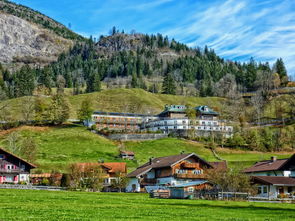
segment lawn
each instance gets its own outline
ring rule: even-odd
[[[248,202],[207,201],[205,200],[185,200],[163,199],[152,199],[146,194],[108,193],[67,192],[36,191],[32,190],[0,190],[0,220],[83,220],[162,220],[229,220],[233,221],[256,220],[295,220],[295,205],[291,204],[256,203]]]

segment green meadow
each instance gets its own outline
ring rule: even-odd
[[[56,191],[16,190],[0,190],[0,220],[10,221],[11,220],[79,220],[149,220],[153,221],[174,220],[221,220],[240,221],[253,220],[257,221],[264,220],[272,221],[283,220],[295,220],[295,204],[289,204],[260,203],[248,202],[220,201],[194,200],[156,199],[149,198],[148,194],[107,193],[74,192]]]

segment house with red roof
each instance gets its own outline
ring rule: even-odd
[[[2,148],[0,148],[0,184],[4,183],[8,183],[29,182],[29,178],[30,170],[36,168],[35,164],[30,163],[16,155]]]
[[[285,196],[292,197],[295,193],[295,154],[289,158],[285,159],[277,159],[277,157],[271,157],[271,159],[257,162],[252,166],[244,170],[245,173],[251,176],[252,184],[257,185],[258,191],[258,197],[266,197],[270,199],[276,198],[280,196]]]
[[[159,189],[163,187],[168,187],[175,186],[183,184],[187,184],[192,182],[195,184],[189,187],[196,189],[205,188],[211,188],[211,184],[206,180],[206,171],[209,169],[227,169],[227,165],[226,162],[208,162],[200,157],[194,153],[190,153],[186,154],[182,153],[182,154],[163,157],[156,158],[152,158],[146,163],[139,167],[135,170],[127,175],[129,181],[125,191],[130,192],[148,192],[152,190]],[[200,182],[194,182],[196,181],[202,181]]]
[[[102,163],[96,162],[98,163],[77,163],[76,165],[80,172],[82,172],[86,169],[100,167],[102,168],[103,175],[104,181],[104,186],[109,186],[117,180],[118,180],[119,177],[126,176],[127,172],[127,166],[125,162],[110,162]]]

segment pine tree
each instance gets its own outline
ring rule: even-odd
[[[165,74],[162,86],[162,93],[165,94],[171,94],[175,95],[176,93],[176,87],[174,79],[171,73],[166,73],[168,74]]]
[[[90,98],[86,98],[86,99],[82,101],[80,109],[78,110],[78,114],[77,114],[79,119],[81,122],[91,120],[92,115],[93,113],[92,104]]]
[[[275,71],[279,74],[281,82],[281,85],[284,86],[286,85],[288,80],[287,71],[286,69],[283,61],[282,58],[279,58],[274,65],[274,67]]]

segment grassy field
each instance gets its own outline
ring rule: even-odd
[[[76,118],[76,113],[79,108],[82,101],[88,97],[92,100],[94,109],[97,110],[113,112],[126,112],[150,114],[156,114],[162,111],[165,104],[189,104],[193,106],[202,105],[208,105],[212,107],[219,107],[222,98],[212,97],[207,97],[203,98],[197,97],[190,97],[171,95],[158,94],[150,93],[141,89],[111,89],[109,90],[104,90],[100,92],[91,93],[72,96],[68,95],[69,100],[71,105],[70,118]],[[11,110],[13,117],[18,120],[22,119],[21,109],[24,102],[26,102],[27,97],[22,97],[20,98],[12,99],[2,102],[8,104],[9,110]],[[49,102],[51,97],[43,97],[43,99]]]
[[[107,162],[112,162],[123,161],[116,157],[119,155],[119,148],[134,151],[136,156],[136,161],[127,161],[128,169],[130,171],[145,162],[151,157],[157,157],[178,154],[183,150],[187,153],[194,152],[206,160],[211,161],[217,161],[210,150],[204,147],[204,144],[175,138],[169,138],[151,141],[137,142],[126,142],[122,143],[114,142],[105,138],[92,133],[82,126],[72,125],[61,127],[22,127],[7,131],[0,132],[0,146],[8,148],[10,143],[7,140],[11,133],[17,133],[23,137],[32,137],[37,144],[37,157],[34,163],[38,165],[38,169],[47,172],[54,170],[66,171],[69,164],[76,162],[97,162],[100,158]],[[274,155],[283,158],[289,157],[292,153],[267,153],[224,148],[218,148],[217,153],[224,159],[228,161],[229,166],[241,168],[248,166],[259,160],[268,159]]]
[[[214,201],[196,200],[151,199],[147,194],[106,193],[67,192],[33,191],[31,190],[0,190],[0,220],[84,220],[162,220],[229,220],[233,221],[260,220],[295,220],[295,205],[291,204],[281,204],[263,203],[241,202]]]

